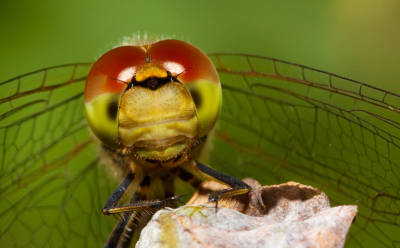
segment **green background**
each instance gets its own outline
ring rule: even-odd
[[[226,52],[245,53],[272,57],[304,65],[338,74],[399,93],[400,37],[400,1],[377,1],[369,0],[349,1],[345,0],[337,1],[154,1],[122,1],[109,1],[1,1],[0,6],[0,82],[22,74],[47,67],[61,64],[92,61],[102,53],[120,41],[122,37],[137,33],[162,34],[189,41],[207,52]]]
[[[97,1],[74,1],[56,2],[34,1],[0,3],[0,82],[29,72],[51,66],[80,62],[90,62],[121,41],[124,36],[130,36],[135,33],[166,35],[191,42],[206,52],[230,52],[252,54],[271,57],[331,72],[367,83],[400,94],[399,80],[400,30],[400,2],[394,1],[371,1],[209,1],[205,2],[193,1],[122,1],[115,2]],[[390,209],[390,213],[398,214],[397,209]],[[81,224],[74,221],[60,223]],[[397,231],[390,226],[387,230]],[[67,191],[74,192],[71,186]],[[108,234],[109,230],[102,231]],[[362,223],[360,218],[357,223]],[[30,202],[24,206],[30,206]],[[384,167],[375,166],[379,169]]]

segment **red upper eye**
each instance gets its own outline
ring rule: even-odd
[[[163,40],[151,45],[148,51],[149,57],[152,62],[159,64],[174,75],[180,74],[181,72],[186,71],[177,78],[184,83],[193,81],[197,79],[203,79],[215,83],[219,82],[219,78],[211,61],[208,56],[196,47],[186,42],[178,40]]]
[[[144,64],[146,60],[146,53],[142,48],[133,46],[122,46],[109,51],[96,61],[89,74],[85,88],[84,94],[85,102],[89,102],[98,96],[104,93],[122,93],[126,87],[125,83],[119,81],[129,82],[134,76],[139,66]]]
[[[116,48],[103,55],[93,66],[89,74],[85,88],[84,97],[86,103],[90,102],[98,96],[105,93],[123,93],[127,85],[123,82],[129,82],[139,73],[141,73],[141,68],[148,62],[158,66],[166,71],[171,72],[173,76],[180,74],[178,78],[182,83],[186,83],[193,82],[200,79],[215,83],[219,82],[218,76],[210,59],[200,50],[196,47],[186,42],[177,40],[163,40],[150,45],[142,46],[125,46]]]

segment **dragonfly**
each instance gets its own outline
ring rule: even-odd
[[[219,171],[238,178],[251,177],[266,185],[295,181],[318,188],[328,195],[332,206],[349,204],[358,206],[358,213],[346,240],[346,247],[396,247],[400,241],[398,233],[400,208],[399,194],[400,158],[400,96],[385,90],[327,72],[275,59],[245,54],[212,53],[208,55],[218,72],[222,87],[223,104],[213,139],[212,149],[207,155],[204,162]],[[1,142],[0,189],[0,244],[5,247],[100,247],[112,231],[115,221],[102,215],[101,211],[107,199],[119,184],[100,156],[98,144],[89,130],[85,116],[83,91],[92,63],[79,63],[52,67],[19,76],[0,84],[0,138]],[[188,186],[181,183],[179,187],[185,191]]]

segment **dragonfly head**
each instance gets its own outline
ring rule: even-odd
[[[88,123],[96,137],[108,147],[124,149],[142,158],[163,161],[176,157],[187,151],[210,132],[214,127],[220,112],[222,98],[220,82],[215,68],[210,60],[204,53],[194,46],[186,42],[175,40],[164,40],[151,44],[136,46],[126,46],[115,48],[104,55],[93,65],[85,86],[85,109]]]

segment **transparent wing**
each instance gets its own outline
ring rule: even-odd
[[[357,204],[360,212],[347,240],[347,245],[367,247],[382,246],[394,247],[399,240],[396,235],[399,229],[397,217],[399,213],[398,191],[399,185],[399,112],[400,100],[399,96],[357,82],[309,68],[270,59],[244,55],[229,55],[215,54],[210,56],[219,71],[223,85],[224,103],[210,164],[223,172],[239,177],[254,177],[264,184],[272,184],[290,181],[296,181],[317,187],[326,192],[334,205],[343,204]],[[69,247],[100,247],[111,231],[115,221],[110,221],[101,214],[102,205],[118,183],[111,182],[98,162],[96,146],[92,141],[84,120],[82,92],[85,78],[90,68],[90,64],[77,64],[43,70],[0,84],[0,140],[1,144],[0,191],[0,244],[5,247]]]
[[[289,181],[295,181],[314,186],[326,192],[333,205],[349,204],[358,205],[359,212],[347,239],[347,247],[394,247],[399,245],[400,202],[399,198],[400,154],[400,96],[345,78],[313,69],[273,59],[244,55],[211,54],[211,58],[218,69],[223,88],[223,108],[211,158],[211,165],[222,172],[239,177],[254,177],[263,184],[277,184]]]
[[[98,165],[97,151],[86,126],[83,107],[83,89],[86,76],[91,66],[90,64],[78,64],[50,68],[22,76],[0,84],[0,224],[0,243],[2,247],[101,247],[112,229],[113,222],[108,221],[101,213],[102,206],[112,191],[108,177]]]

